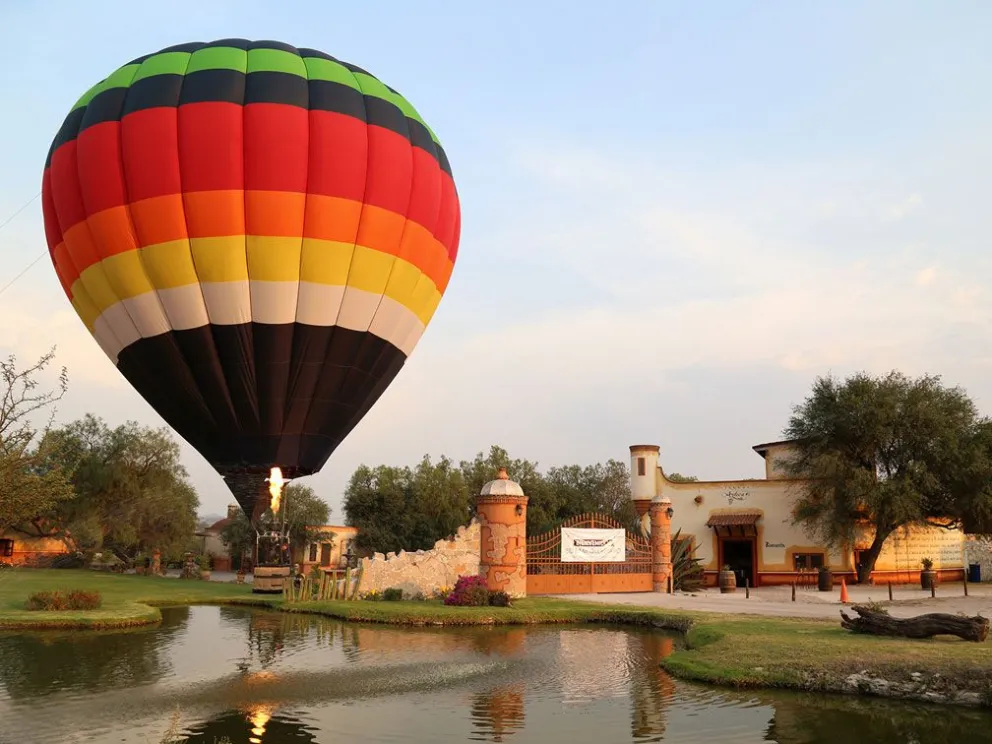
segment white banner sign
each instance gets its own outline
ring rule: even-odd
[[[625,549],[626,533],[625,529],[567,528],[562,527],[561,532],[561,562],[625,562]]]

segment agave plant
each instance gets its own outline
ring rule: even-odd
[[[703,568],[701,564],[701,559],[694,555],[695,551],[690,537],[681,538],[681,528],[672,536],[671,546],[672,585],[674,591],[695,591],[703,585]]]

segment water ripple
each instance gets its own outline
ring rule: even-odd
[[[705,742],[709,744],[829,744],[854,741],[947,743],[980,740],[992,718],[957,716],[953,739],[929,729],[934,717],[907,718],[904,707],[853,707],[842,701],[807,716],[804,698],[747,694],[676,682],[661,670],[660,661],[675,649],[675,638],[656,632],[598,627],[555,627],[411,629],[343,624],[327,619],[241,608],[194,607],[165,610],[161,627],[127,632],[0,635],[0,744],[7,742],[160,742],[178,710],[177,732],[190,743],[212,744],[226,735],[234,744],[292,742],[485,742],[542,743]]]

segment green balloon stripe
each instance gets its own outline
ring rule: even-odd
[[[139,63],[126,64],[87,91],[72,107],[72,111],[86,106],[94,97],[107,90],[115,88],[127,88],[138,81],[160,75],[184,75],[205,70],[226,69],[249,74],[257,72],[274,72],[295,75],[304,79],[332,82],[350,87],[366,96],[378,98],[392,104],[406,116],[424,126],[436,144],[441,145],[438,137],[410,103],[402,96],[371,75],[360,72],[353,72],[340,63],[318,57],[303,57],[278,49],[254,49],[246,51],[232,47],[209,47],[195,52],[167,52],[153,55]]]

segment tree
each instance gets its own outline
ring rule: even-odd
[[[294,554],[298,555],[308,543],[332,540],[333,535],[322,528],[329,522],[331,510],[327,503],[318,497],[311,487],[303,484],[291,483],[285,486],[280,504],[279,519],[285,514],[288,535]]]
[[[989,513],[991,471],[988,445],[992,440],[987,419],[979,419],[975,406],[961,388],[944,388],[936,375],[910,379],[895,371],[881,379],[859,373],[842,382],[829,377],[816,379],[810,396],[794,410],[784,434],[794,442],[793,456],[784,464],[790,477],[801,479],[793,514],[793,523],[802,525],[809,535],[829,546],[851,548],[868,527],[872,540],[859,569],[859,581],[867,581],[887,538],[903,526],[929,524],[949,528],[959,526],[972,512]]]
[[[511,458],[506,450],[501,447],[492,445],[488,454],[478,453],[472,461],[461,461],[460,467],[466,481],[471,512],[475,512],[475,500],[486,483],[496,478],[500,469],[505,468],[510,479],[518,483],[529,499],[527,509],[527,522],[528,530],[533,533],[549,529],[558,517],[561,510],[559,500],[550,488],[545,476],[539,471],[537,463],[528,460]]]
[[[671,482],[683,483],[698,482],[698,477],[694,476],[689,476],[683,475],[677,472],[670,473],[664,476]]]
[[[68,528],[79,548],[85,550],[109,549],[124,560],[132,559],[140,551],[158,549],[167,555],[181,551],[196,528],[198,499],[181,462],[178,442],[167,429],[153,429],[129,422],[112,429],[100,418],[89,414],[53,432],[63,457],[73,464],[72,479],[77,498],[59,505],[48,516],[48,523]]]
[[[330,519],[331,509],[325,501],[319,498],[309,485],[290,483],[284,487],[279,509],[274,518],[270,509],[263,513],[262,522],[272,521],[276,526],[280,524],[285,513],[287,532],[295,561],[300,561],[307,545],[314,542],[333,542],[334,533],[323,529]],[[255,554],[257,534],[255,528],[243,511],[238,510],[235,516],[221,530],[220,537],[232,557]]]
[[[38,377],[55,358],[54,348],[29,367],[19,370],[14,354],[0,362],[0,534],[10,528],[30,532],[46,528],[41,517],[75,495],[68,473],[63,466],[66,462],[59,450],[59,441],[50,435],[55,403],[62,398],[68,388],[68,377],[65,367],[60,370],[56,390],[40,391]],[[47,408],[53,409],[47,422],[40,430],[32,422],[32,417]]]
[[[634,529],[637,521],[630,495],[630,479],[627,464],[614,460],[590,466],[571,465],[551,468],[546,475],[540,472],[536,462],[511,458],[504,448],[492,446],[487,454],[479,452],[473,460],[462,461],[456,468],[450,459],[442,457],[435,463],[426,455],[415,468],[380,465],[374,468],[362,464],[353,474],[345,493],[345,511],[348,524],[359,528],[358,547],[365,552],[429,549],[440,539],[450,536],[474,515],[476,498],[485,484],[495,478],[501,468],[506,468],[509,477],[519,483],[528,497],[527,526],[530,535],[549,530],[570,517],[589,512],[603,512]]]
[[[257,533],[247,516],[239,509],[233,518],[225,524],[220,533],[220,538],[227,548],[230,556],[235,559],[254,555],[256,545]]]
[[[426,455],[415,468],[380,465],[374,468],[362,465],[354,472],[346,490],[344,506],[348,525],[358,526],[357,547],[364,552],[390,552],[431,548],[438,540],[453,534],[471,518],[473,504],[467,479],[462,469],[453,467],[452,461],[443,457],[435,463]]]

